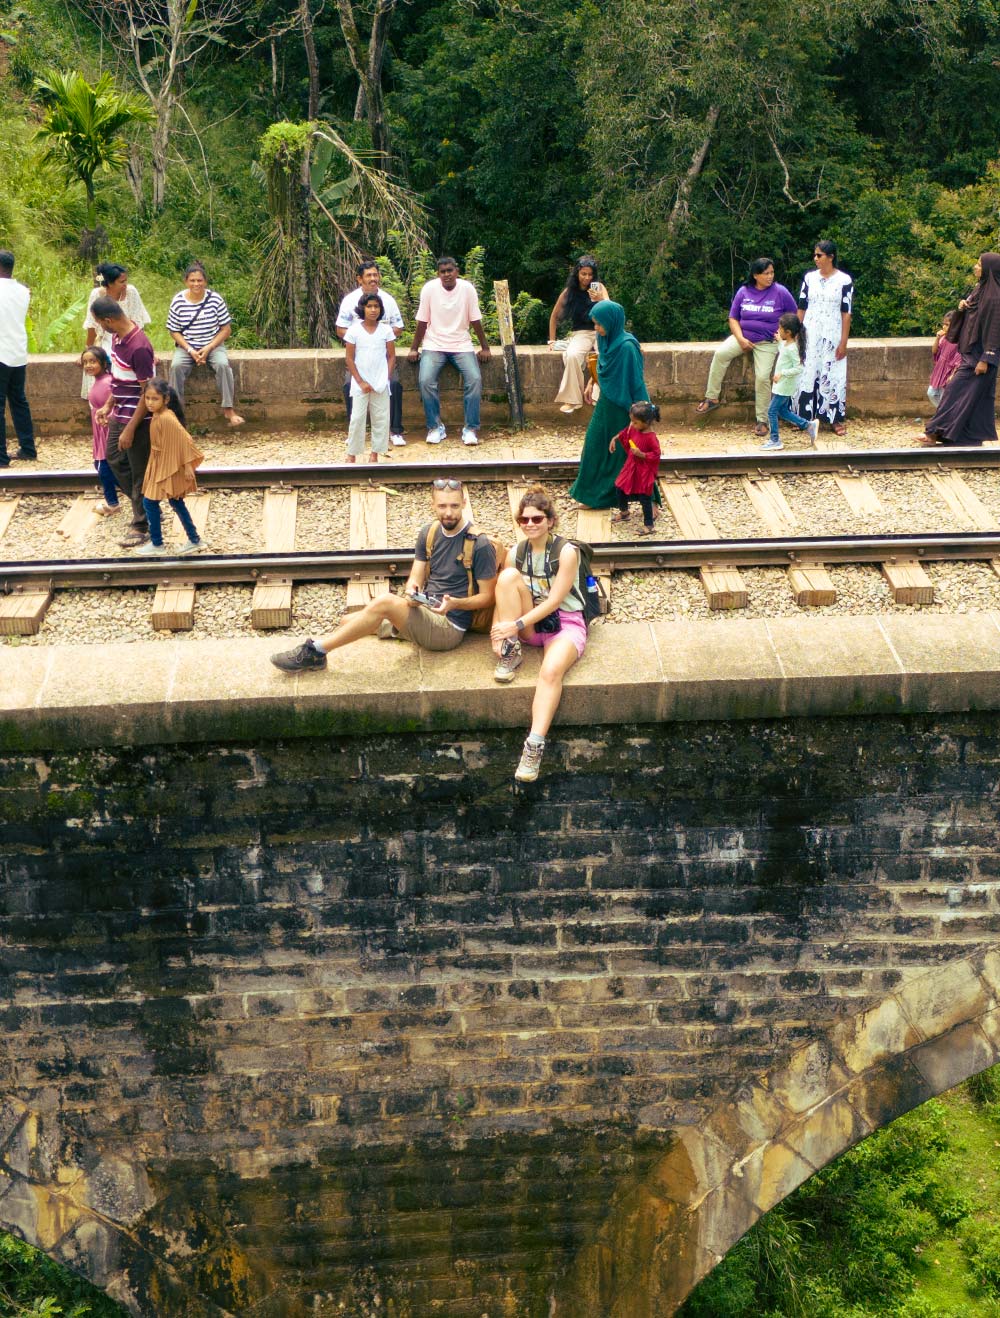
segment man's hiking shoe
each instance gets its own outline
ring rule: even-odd
[[[324,669],[327,664],[327,656],[316,649],[310,638],[294,649],[272,655],[271,660],[272,664],[283,671],[294,672]]]
[[[523,662],[522,646],[518,639],[505,639],[501,646],[501,653],[494,672],[495,680],[502,683],[510,682],[513,678],[517,669]]]
[[[533,743],[529,740],[525,740],[522,755],[514,776],[516,781],[523,783],[529,783],[537,780],[546,743]]]

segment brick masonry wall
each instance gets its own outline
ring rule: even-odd
[[[0,758],[0,987],[2,991],[0,1220],[87,1273],[140,1314],[366,1314],[376,1295],[395,1317],[542,1318],[558,1280],[620,1195],[727,1093],[917,973],[995,944],[1000,925],[998,839],[1000,740],[994,714],[705,723],[572,730],[552,743],[537,791],[514,796],[509,783],[521,736],[500,731],[460,741],[429,735],[85,752]]]

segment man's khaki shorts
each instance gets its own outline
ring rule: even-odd
[[[430,651],[447,651],[456,648],[464,638],[465,632],[456,628],[450,623],[445,615],[439,614],[423,606],[408,608],[406,623],[406,635],[421,647]]]

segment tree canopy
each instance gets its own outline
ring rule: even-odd
[[[795,0],[455,0],[217,0],[111,4],[84,0],[69,26],[56,0],[19,0],[0,21],[0,82],[13,89],[25,120],[35,117],[33,80],[50,64],[79,68],[88,81],[110,73],[120,94],[141,93],[152,113],[148,128],[129,135],[128,189],[118,189],[108,229],[111,254],[170,279],[195,254],[223,272],[238,309],[255,294],[262,238],[273,227],[275,191],[261,147],[272,125],[316,123],[337,146],[309,200],[309,233],[344,231],[334,281],[345,279],[343,251],[372,241],[388,252],[388,235],[370,232],[360,190],[370,176],[412,199],[414,223],[436,252],[485,248],[486,278],[507,277],[514,291],[554,300],[574,256],[593,249],[640,337],[711,339],[722,331],[728,301],[754,256],[773,256],[780,280],[795,290],[817,237],[833,237],[857,287],[855,331],[874,335],[926,332],[965,289],[977,251],[997,244],[1000,149],[1000,0],[833,0],[809,17]],[[73,200],[58,200],[36,218],[46,241],[58,245],[71,230]],[[325,336],[328,318],[315,306],[291,337]],[[0,225],[6,202],[24,227],[32,215],[0,180]],[[288,325],[259,330],[262,340],[288,341]]]

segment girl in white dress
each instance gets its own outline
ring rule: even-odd
[[[839,437],[846,434],[847,347],[851,324],[854,288],[852,276],[836,267],[837,247],[831,240],[820,240],[814,247],[815,268],[804,276],[798,299],[798,314],[807,331],[807,350],[800,383],[798,414],[808,420],[825,420]]]

